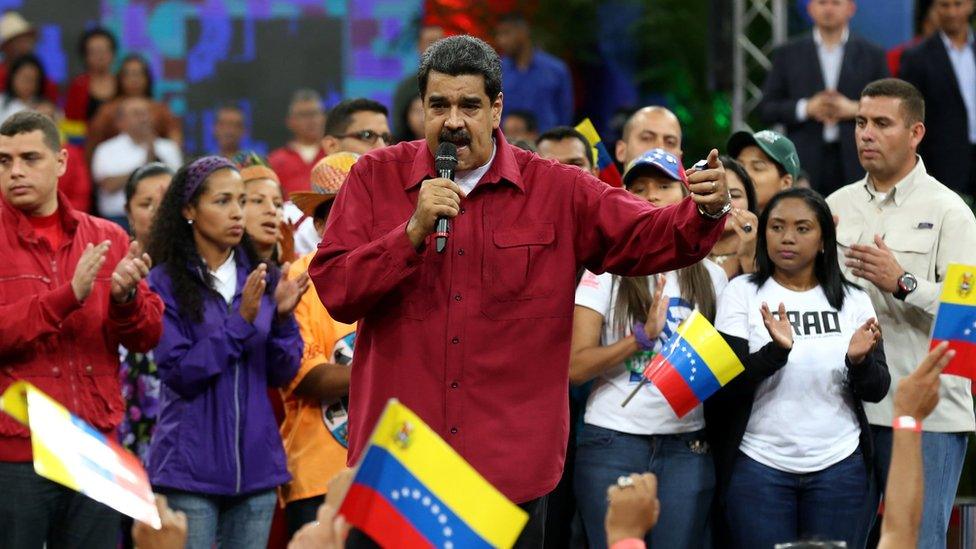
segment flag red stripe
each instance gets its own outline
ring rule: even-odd
[[[701,403],[686,381],[672,364],[661,355],[657,355],[652,363],[648,367],[651,371],[648,378],[661,392],[673,409],[678,417],[682,417]]]
[[[363,531],[383,547],[395,547],[409,549],[426,549],[433,548],[432,544],[424,537],[393,507],[389,504],[383,496],[366,486],[359,484],[353,484],[347,493],[339,512],[350,524]]]
[[[976,352],[976,344],[958,340],[944,340],[949,342],[949,348],[955,350],[957,354],[941,373],[945,374],[961,376],[976,381]],[[929,347],[933,348],[943,341],[942,339],[933,339]]]

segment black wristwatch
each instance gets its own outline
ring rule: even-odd
[[[905,272],[897,280],[898,289],[893,294],[894,298],[904,301],[908,295],[916,289],[918,284],[917,279],[911,273]]]

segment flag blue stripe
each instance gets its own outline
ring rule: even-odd
[[[613,161],[608,151],[602,142],[599,142],[594,145],[598,152],[598,158],[597,162],[598,166],[598,169],[602,169],[610,165]]]
[[[697,352],[694,347],[685,340],[679,333],[675,333],[663,349],[662,352],[691,388],[693,392],[700,401],[704,401],[722,387],[704,360]]]
[[[941,302],[932,335],[933,339],[964,341],[971,343],[976,343],[976,307],[973,306]]]
[[[386,449],[376,446],[370,446],[365,454],[354,481],[376,491],[429,541],[436,547],[443,548],[449,543],[456,548],[490,548],[490,544],[475,532],[459,517],[408,470]]]

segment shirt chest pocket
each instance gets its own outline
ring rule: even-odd
[[[50,289],[51,279],[45,275],[33,274],[26,274],[0,273],[0,303],[8,304],[30,296],[40,294]]]
[[[893,251],[896,258],[903,269],[919,278],[934,280],[934,262],[936,250],[936,231],[917,229],[893,237],[889,234],[885,241],[888,247]]]
[[[490,242],[486,243],[483,267],[483,280],[485,291],[486,305],[505,304],[509,307],[539,300],[549,296],[554,292],[551,279],[555,252],[555,229],[552,223],[540,223],[493,230]],[[549,316],[519,307],[523,311],[514,317]]]

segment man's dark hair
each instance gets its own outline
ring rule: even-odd
[[[538,130],[538,124],[536,115],[531,111],[519,109],[513,109],[515,110],[510,110],[505,113],[505,118],[513,117],[522,119],[528,132],[534,132]]]
[[[586,156],[592,166],[597,166],[596,160],[593,156],[592,147],[587,138],[580,132],[569,126],[557,126],[540,135],[536,142],[538,148],[545,141],[561,141],[567,139],[578,139],[583,145]]]
[[[245,114],[243,109],[236,103],[231,101],[227,101],[220,104],[216,109],[215,114],[216,114],[222,111],[233,111],[238,113],[243,116]]]
[[[494,101],[501,92],[502,82],[500,58],[493,48],[480,39],[466,35],[446,37],[434,43],[423,54],[418,72],[418,81],[421,98],[425,98],[429,75],[432,71],[452,76],[469,75],[480,75],[484,77],[485,92],[490,101]]]
[[[46,146],[51,150],[56,153],[60,152],[61,148],[60,134],[56,125],[51,119],[44,115],[35,111],[21,111],[7,118],[0,127],[0,135],[10,137],[21,134],[36,131],[41,131],[43,135],[43,140]]]
[[[116,37],[108,30],[102,27],[94,27],[85,31],[79,38],[77,46],[77,53],[83,64],[86,59],[88,42],[95,37],[103,37],[107,39],[113,54],[117,52],[118,43]]]
[[[382,104],[369,98],[355,98],[344,100],[337,104],[328,112],[326,122],[325,131],[325,135],[334,136],[339,136],[345,134],[352,121],[353,115],[359,112],[373,112],[388,116],[388,109]]]
[[[901,106],[907,125],[911,125],[917,122],[925,122],[925,102],[924,98],[917,88],[910,83],[896,78],[886,78],[871,82],[862,90],[861,97],[892,97],[900,100]]]

